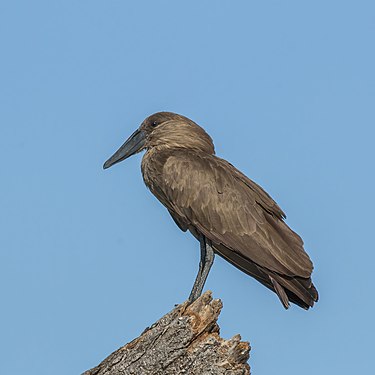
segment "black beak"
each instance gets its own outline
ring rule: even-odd
[[[141,151],[144,147],[146,140],[146,134],[142,131],[138,129],[129,137],[126,141],[103,165],[103,169],[106,169],[117,163],[122,161],[135,154]]]

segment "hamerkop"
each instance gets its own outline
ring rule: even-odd
[[[203,129],[191,120],[181,115],[169,112],[158,112],[146,118],[141,125],[104,165],[105,169],[141,151],[146,150],[142,160],[142,171],[144,182],[151,191],[168,210],[174,220],[181,230],[185,231],[189,230],[200,243],[201,256],[198,273],[188,300],[193,301],[200,296],[216,253],[276,293],[285,308],[292,302],[305,309],[311,308],[318,299],[318,293],[311,280],[313,265],[303,246],[303,240],[284,223],[285,214],[270,196],[258,185],[247,177],[228,162],[216,156],[212,139]]]

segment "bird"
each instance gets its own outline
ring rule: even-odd
[[[318,292],[311,280],[313,263],[305,251],[301,237],[285,223],[286,215],[278,205],[262,187],[253,181],[227,161],[216,156],[213,140],[201,126],[185,116],[171,112],[157,112],[146,118],[139,127],[102,166],[106,169],[144,150],[141,166],[144,183],[155,196],[166,208],[176,224],[184,232],[188,231],[200,242],[200,259],[198,271],[188,301],[193,302],[201,295],[216,254],[276,293],[284,308],[288,309],[292,303],[307,310],[318,301]]]

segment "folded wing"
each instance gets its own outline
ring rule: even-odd
[[[250,180],[229,163],[212,155],[189,153],[171,155],[166,162],[163,169],[163,183],[160,187],[166,199],[168,208],[176,220],[194,227],[214,243],[221,244],[262,267],[282,275],[309,278],[313,268],[311,260],[303,248],[303,240],[282,221],[284,214],[278,206],[262,188]]]

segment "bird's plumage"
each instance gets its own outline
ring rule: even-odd
[[[306,309],[312,306],[318,298],[317,291],[311,281],[312,263],[304,249],[302,239],[284,223],[285,214],[271,197],[258,185],[226,161],[216,156],[212,140],[204,130],[192,121],[182,116],[169,113],[158,113],[146,119],[139,129],[146,134],[147,139],[145,144],[146,152],[142,161],[142,172],[145,183],[153,193],[168,210],[179,227],[185,231],[189,230],[197,239],[201,234],[211,241],[214,251],[241,270],[253,277],[277,294],[285,307],[289,307],[289,300]]]

